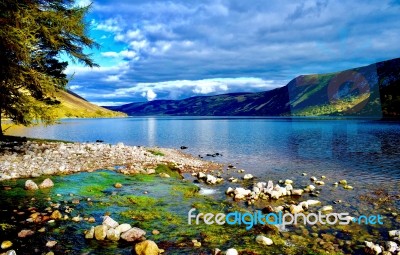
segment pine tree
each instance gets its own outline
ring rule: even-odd
[[[86,47],[92,48],[98,45],[87,35],[87,25],[84,19],[90,7],[74,7],[74,1],[68,0],[2,0],[0,6],[0,118],[5,116],[17,124],[29,125],[38,122],[51,123],[56,119],[51,113],[51,108],[59,102],[54,99],[53,94],[58,90],[64,89],[68,81],[64,71],[67,66],[67,62],[61,62],[59,58],[61,54],[69,55],[73,61],[77,61],[91,67],[96,66],[88,54],[83,52]],[[0,123],[0,135],[2,135],[2,129]]]

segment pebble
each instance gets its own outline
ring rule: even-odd
[[[13,244],[11,241],[3,241],[1,244],[1,248],[3,249],[7,249],[11,247]]]
[[[30,236],[34,234],[34,231],[25,229],[26,230],[22,230],[18,233],[18,237],[23,238]]]
[[[57,241],[52,240],[54,241],[49,241],[46,243],[46,247],[52,248],[53,247],[57,244]]]
[[[269,246],[273,244],[273,241],[269,238],[266,237],[262,235],[258,235],[256,238],[256,242],[259,244]]]
[[[238,251],[235,249],[233,248],[231,248],[227,250],[225,254],[228,255],[238,255]]]
[[[156,235],[160,234],[160,231],[159,231],[155,229],[152,231],[153,236],[154,235]]]
[[[117,188],[122,188],[123,185],[120,183],[115,183],[114,187]]]

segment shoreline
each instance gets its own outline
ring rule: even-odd
[[[0,142],[0,181],[12,179],[36,177],[43,175],[50,175],[71,174],[79,172],[91,172],[97,170],[103,169],[119,171],[124,174],[154,174],[156,166],[163,165],[171,165],[182,173],[200,172],[206,172],[213,170],[220,169],[222,165],[214,162],[203,160],[182,152],[176,149],[153,147],[129,146],[119,143],[115,145],[97,142],[93,143],[83,143],[34,139],[30,139],[25,142],[23,138],[8,143]]]

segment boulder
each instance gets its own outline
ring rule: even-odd
[[[114,229],[118,230],[120,233],[123,233],[131,229],[132,228],[130,224],[124,223],[122,224],[121,224]]]
[[[266,237],[262,235],[258,235],[256,238],[256,242],[259,244],[269,246],[273,244],[273,241],[269,238]]]
[[[397,250],[398,250],[399,247],[398,247],[397,243],[396,243],[392,241],[389,241],[385,243],[386,249],[388,251],[392,253],[393,253]]]
[[[120,240],[120,231],[116,229],[111,228],[107,230],[107,239],[112,241],[116,241]]]
[[[100,240],[100,241],[105,239],[107,235],[107,231],[108,229],[106,225],[99,225],[94,228],[94,237],[95,235],[96,240]]]
[[[27,180],[25,183],[25,189],[28,190],[35,190],[39,189],[38,185],[36,183],[31,180]]]
[[[105,216],[103,220],[103,223],[101,223],[109,228],[115,228],[119,226],[118,222],[111,218],[112,217],[106,216]]]
[[[137,255],[158,255],[159,253],[159,249],[157,245],[154,241],[149,240],[145,240],[145,241],[140,242],[135,245],[134,249]]]
[[[39,188],[42,189],[50,188],[54,186],[54,184],[52,180],[48,178],[46,178],[43,182],[39,184]]]
[[[206,179],[206,183],[209,184],[216,184],[217,182],[217,178],[209,174],[207,174]]]
[[[90,230],[86,231],[85,232],[85,238],[88,239],[93,239],[94,237],[95,229],[96,228],[92,226]]]
[[[140,228],[134,227],[129,230],[121,234],[121,239],[125,240],[126,241],[131,242],[139,240],[143,237],[145,236],[146,232]]]

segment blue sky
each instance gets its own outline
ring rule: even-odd
[[[364,65],[383,60],[400,57],[400,2],[391,0],[362,1],[358,0],[340,1],[318,0],[300,1],[278,0],[274,1],[260,0],[120,0],[94,0],[87,21],[90,25],[90,35],[102,46],[97,50],[89,50],[100,67],[91,69],[71,62],[66,72],[71,78],[69,88],[92,102],[101,105],[120,105],[125,103],[161,99],[180,99],[197,95],[208,95],[235,92],[248,92],[263,91],[282,86],[298,75],[303,74],[332,72]],[[86,5],[92,2],[87,0],[78,0],[77,5]]]

